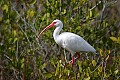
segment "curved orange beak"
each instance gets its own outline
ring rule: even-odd
[[[50,28],[52,28],[56,22],[52,22],[52,23],[42,30],[37,37],[39,40],[40,35],[44,32]]]

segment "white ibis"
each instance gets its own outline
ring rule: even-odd
[[[59,20],[57,19],[52,22],[52,23],[42,30],[38,36],[38,40],[39,38],[42,33],[50,28],[54,27],[55,25],[56,29],[54,31],[53,36],[56,43],[60,46],[64,48],[70,52],[71,52],[72,56],[72,67],[73,65],[76,59],[77,60],[80,56],[81,55],[77,52],[83,51],[84,52],[92,52],[96,54],[97,54],[95,49],[87,42],[81,37],[80,36],[73,33],[68,32],[64,32],[60,34],[60,30],[61,31],[63,27],[63,23]],[[74,56],[76,53],[77,55],[77,56],[75,59]]]

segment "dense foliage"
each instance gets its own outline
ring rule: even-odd
[[[3,80],[68,80],[66,79],[73,80],[119,80],[120,78],[120,17],[119,19],[120,14],[120,10],[119,6],[120,4],[120,0],[27,0],[1,0],[0,3],[0,79]],[[87,54],[83,54],[80,51],[81,58],[75,62],[73,69],[69,61],[71,60],[70,53],[66,51],[57,45],[53,39],[52,35],[53,29],[48,31],[40,37],[39,41],[36,40],[36,37],[42,29],[51,23],[55,19],[60,19],[64,24],[64,31],[72,32],[81,36],[93,46],[97,51],[100,55],[98,56],[91,53]],[[64,53],[67,54],[67,60],[66,62]]]

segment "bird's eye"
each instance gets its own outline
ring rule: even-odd
[[[52,24],[54,25],[58,22],[54,22]]]
[[[57,22],[54,22],[55,25]]]

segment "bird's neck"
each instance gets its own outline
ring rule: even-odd
[[[53,36],[55,41],[57,42],[58,38],[60,34],[61,29],[62,31],[62,26],[60,27],[56,27],[56,29],[54,31]]]

